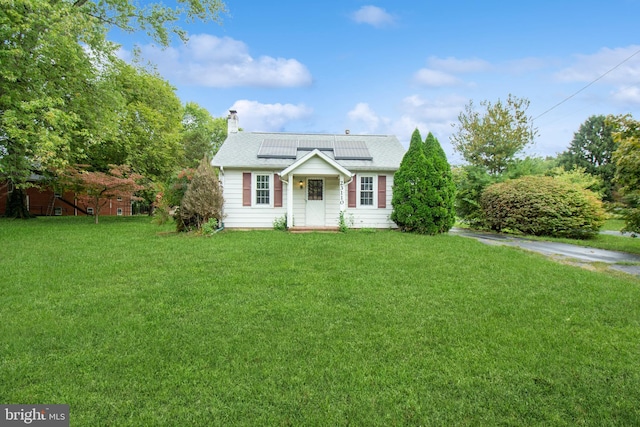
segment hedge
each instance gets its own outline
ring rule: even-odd
[[[515,231],[530,235],[581,238],[589,238],[595,236],[604,222],[604,212],[601,202],[594,193],[569,183],[546,176],[529,176],[491,185],[484,190],[481,197],[481,205],[486,227],[496,231]]]

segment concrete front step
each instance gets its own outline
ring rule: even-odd
[[[310,226],[308,227],[301,226],[297,227],[292,227],[288,229],[292,233],[299,233],[320,232],[338,232],[340,228],[336,227],[330,227]]]

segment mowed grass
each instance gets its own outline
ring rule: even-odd
[[[459,236],[419,236],[394,232],[327,234],[290,234],[276,231],[222,232],[210,238],[177,235],[149,223],[148,218],[103,218],[97,227],[85,218],[44,218],[28,221],[0,221],[0,403],[69,403],[72,426],[349,425],[383,426],[404,425],[639,425],[640,417],[640,280],[584,270],[511,248],[489,246]]]

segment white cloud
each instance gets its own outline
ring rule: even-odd
[[[134,56],[132,52],[122,47],[119,47],[116,51],[116,56],[122,60],[126,62],[131,62],[134,58]]]
[[[380,129],[381,124],[385,122],[385,119],[381,117],[366,103],[358,103],[353,110],[349,111],[347,115],[350,121],[356,125],[355,133],[368,133],[370,134],[375,133]]]
[[[486,61],[478,58],[468,59],[458,59],[453,57],[441,58],[432,56],[428,58],[428,65],[432,68],[437,70],[460,74],[461,73],[468,73],[486,71],[490,69],[491,65]]]
[[[295,59],[277,58],[266,56],[255,58],[251,56],[245,43],[228,37],[220,38],[206,34],[190,35],[189,42],[176,48],[172,47],[163,50],[153,45],[146,45],[141,47],[142,56],[156,64],[160,73],[170,80],[176,79],[178,83],[209,87],[236,87],[240,86],[259,87],[294,87],[307,86],[312,83],[312,77],[308,69]]]
[[[458,59],[453,57],[441,58],[432,56],[427,59],[427,67],[419,70],[414,74],[414,80],[417,84],[432,87],[456,86],[465,83],[456,74],[474,73],[486,71],[491,69],[491,65],[487,62],[481,59],[476,58],[470,59]]]
[[[541,58],[531,57],[527,57],[514,60],[508,61],[506,65],[506,70],[513,74],[525,74],[530,72],[539,70],[549,66],[551,61]]]
[[[604,81],[615,84],[636,84],[640,79],[640,53],[638,53],[640,46],[636,45],[614,49],[604,48],[593,54],[589,55],[574,55],[575,60],[572,65],[559,71],[556,75],[557,79],[562,82],[590,82],[600,77]]]
[[[403,98],[401,105],[404,113],[421,121],[425,121],[433,125],[438,124],[445,124],[450,127],[450,123],[455,122],[459,113],[463,110],[465,105],[468,101],[466,98],[455,95],[433,99],[426,99],[418,95],[414,95]]]
[[[395,18],[384,9],[370,5],[362,7],[351,15],[354,22],[368,24],[377,28],[381,28],[395,23]]]
[[[463,109],[468,100],[462,96],[454,95],[433,99],[426,99],[418,95],[411,95],[403,99],[399,105],[400,111],[396,118],[392,119],[380,115],[367,103],[358,103],[348,114],[349,123],[353,134],[363,133],[368,134],[376,133],[396,135],[403,144],[407,147],[414,129],[419,129],[423,138],[431,131],[439,140],[448,157],[451,162],[460,163],[459,157],[453,151],[448,138],[453,129],[452,124],[457,122],[457,116]]]
[[[619,103],[625,105],[640,105],[640,86],[626,86],[618,88],[612,95],[612,98]]]
[[[414,81],[421,85],[432,87],[436,87],[453,86],[461,84],[463,82],[460,79],[453,75],[442,71],[427,68],[423,68],[414,74]]]
[[[285,130],[287,123],[294,121],[303,120],[308,118],[313,114],[313,109],[303,104],[265,104],[250,100],[238,100],[228,109],[238,111],[240,127],[247,131],[266,132],[280,132]]]

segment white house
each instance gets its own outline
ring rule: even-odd
[[[319,228],[338,227],[341,211],[348,226],[356,228],[389,228],[397,226],[390,220],[393,177],[401,162],[405,150],[395,136],[377,135],[321,134],[239,132],[237,112],[231,110],[228,121],[228,136],[211,163],[220,169],[220,178],[224,196],[224,224],[226,228],[272,228],[275,219],[286,217],[289,227]]]

